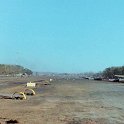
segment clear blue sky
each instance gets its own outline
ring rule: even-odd
[[[124,0],[1,0],[0,3],[0,63],[11,64],[18,64],[31,69],[35,71],[48,72],[76,72],[101,71],[105,68],[111,66],[119,66],[124,65]]]

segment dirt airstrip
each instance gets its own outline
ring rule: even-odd
[[[32,96],[27,96],[27,100],[0,99],[0,123],[3,124],[9,124],[9,123],[13,124],[17,123],[22,124],[124,124],[124,84],[105,82],[100,81],[80,80],[56,80],[52,81],[50,85],[46,85],[42,82],[43,77],[31,77],[29,78],[1,78],[0,81],[0,94],[5,95],[12,94],[16,91],[24,91],[26,84],[27,81],[37,81],[37,87],[33,89],[36,93],[36,95]]]

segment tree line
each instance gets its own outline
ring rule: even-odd
[[[117,75],[124,75],[124,66],[120,66],[118,67],[109,67],[105,69],[102,73],[102,76],[105,78],[114,78],[116,74]]]
[[[33,72],[29,69],[22,67],[24,66],[16,65],[10,65],[4,64],[0,64],[0,75],[9,75],[18,74],[23,73],[21,74],[27,73],[25,74],[31,75]]]

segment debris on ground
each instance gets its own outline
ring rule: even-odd
[[[13,124],[20,123],[16,120],[11,120],[13,119],[6,121],[6,124]]]

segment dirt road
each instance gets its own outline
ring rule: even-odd
[[[26,100],[0,99],[0,122],[1,124],[5,124],[5,122],[12,119],[13,120],[17,120],[19,124],[124,124],[124,84],[120,84],[107,82],[101,82],[85,80],[56,80],[51,83],[51,85],[39,85],[37,88],[33,89],[37,92],[35,96],[28,96]],[[15,82],[19,82],[18,79],[15,81],[5,81],[0,83],[0,93],[12,93],[17,90],[20,91],[24,89],[25,87],[25,83],[15,83]],[[24,79],[23,79],[23,82],[28,81]]]

